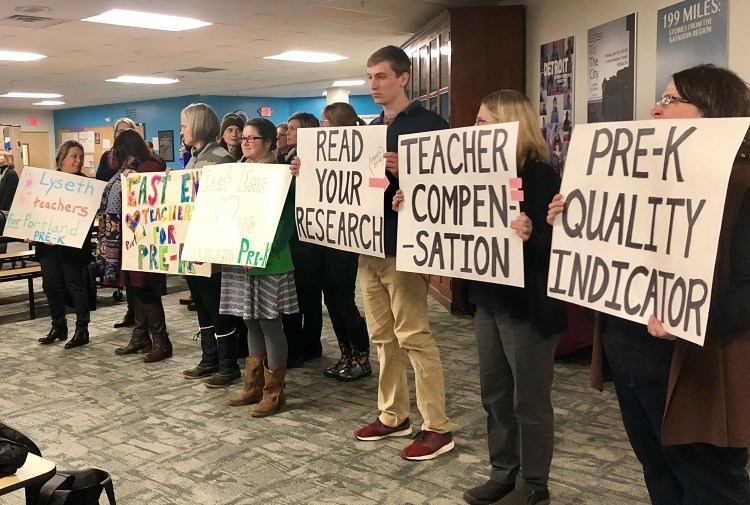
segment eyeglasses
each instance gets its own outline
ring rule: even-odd
[[[671,95],[667,95],[656,101],[656,105],[665,106],[669,105],[675,102],[689,104],[689,101],[681,97]]]
[[[263,140],[263,137],[259,136],[241,136],[241,142],[254,143],[259,140]]]

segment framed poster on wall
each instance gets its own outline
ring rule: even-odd
[[[635,92],[636,24],[636,14],[634,13],[595,27],[588,30],[588,101],[587,114],[589,123],[608,121],[629,121],[634,119]]]
[[[545,44],[541,45],[540,64],[539,125],[552,154],[552,165],[557,173],[562,174],[573,124],[574,98],[574,62],[575,58],[574,47],[574,35]]]
[[[159,156],[167,162],[175,162],[174,149],[174,130],[165,130],[163,131],[158,131],[158,144]]]

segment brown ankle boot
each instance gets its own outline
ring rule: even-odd
[[[152,335],[153,343],[153,348],[144,358],[144,362],[148,363],[157,362],[172,357],[172,345],[167,333],[161,333]]]
[[[258,418],[273,415],[279,412],[285,406],[284,385],[284,381],[286,370],[286,364],[279,366],[276,370],[272,371],[268,369],[267,362],[264,362],[264,378],[265,384],[263,388],[263,395],[261,401],[251,409],[252,416]]]
[[[266,357],[265,353],[247,357],[245,361],[245,367],[244,386],[241,392],[228,396],[228,404],[231,406],[241,406],[253,404],[259,402],[263,395],[264,381],[263,364]]]

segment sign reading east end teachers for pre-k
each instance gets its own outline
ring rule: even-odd
[[[405,196],[398,215],[397,270],[457,277],[522,287],[524,282],[523,243],[510,227],[510,222],[519,214],[523,193],[516,171],[516,152],[518,122],[494,125],[462,128],[399,136],[399,185]]]
[[[711,298],[714,269],[728,181],[737,150],[750,125],[748,117],[727,119],[659,120],[578,125],[571,144],[561,190],[567,210],[555,219],[548,283],[548,295],[646,325],[654,314],[670,334],[703,345]]]
[[[197,195],[183,251],[183,259],[194,261],[262,268],[266,265],[284,204],[287,197],[292,176],[288,165],[240,163],[203,166],[200,182],[200,190]]]
[[[122,201],[123,205],[122,222],[122,269],[170,274],[211,276],[211,267],[209,263],[199,265],[183,259],[182,254],[188,227],[192,217],[194,202],[199,189],[201,170],[174,170],[169,173],[154,173],[132,174],[126,178],[122,177]]]
[[[76,248],[81,248],[99,208],[103,191],[106,183],[98,180],[64,172],[25,166],[21,175],[4,230],[4,236]]]
[[[296,202],[295,221],[300,240],[338,249],[379,257],[385,257],[383,242],[384,214],[384,192],[389,183],[385,174],[386,126],[378,126],[302,129],[298,131],[298,151],[302,166],[296,181],[295,198]]]

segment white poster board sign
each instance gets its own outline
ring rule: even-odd
[[[183,259],[195,261],[263,268],[266,264],[292,178],[288,165],[231,163],[202,167],[200,190],[197,196],[183,251]]]
[[[702,345],[708,317],[717,247],[728,181],[735,155],[750,123],[749,118],[660,120],[578,125],[570,149],[561,191],[565,198],[566,210],[555,222],[548,282],[548,295],[643,324],[654,314],[671,334]]]
[[[518,123],[501,124],[435,131],[399,137],[399,184],[405,198],[398,213],[397,270],[457,277],[522,287],[524,283],[523,242],[510,227],[510,222],[519,214],[522,191],[516,171],[516,151]]]
[[[384,257],[384,192],[389,182],[385,174],[386,126],[379,126],[302,129],[298,130],[298,153],[303,166],[296,181],[295,223],[300,241],[316,243],[329,247],[373,256]]]
[[[122,201],[123,205],[122,222],[122,269],[147,272],[170,274],[211,276],[211,265],[207,263],[198,265],[182,258],[182,253],[189,224],[192,216],[195,199],[200,183],[200,170],[174,170],[167,174],[163,172],[155,173],[132,174],[126,178],[122,176]]]
[[[20,175],[18,187],[13,200],[4,230],[4,236],[78,248],[82,247],[100,204],[105,182],[90,178],[58,171],[27,166]]]

